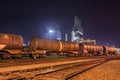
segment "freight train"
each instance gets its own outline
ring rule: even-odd
[[[0,33],[0,58],[15,58],[20,57],[26,55],[33,58],[42,57],[40,56],[44,57],[48,55],[58,55],[75,56],[90,56],[107,55],[112,55],[117,53],[118,49],[119,48],[107,46],[96,45],[90,44],[79,44],[72,42],[68,42],[57,40],[51,40],[43,38],[37,37],[32,37],[31,40],[30,40],[28,45],[24,46],[23,45],[24,41],[22,36],[20,35],[12,34],[8,34]]]

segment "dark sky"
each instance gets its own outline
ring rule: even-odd
[[[100,44],[104,44],[115,45],[118,47],[120,47],[120,36],[119,38],[120,32],[120,2],[113,0],[88,0],[37,0],[39,1],[32,0],[34,1],[28,0],[1,0],[0,3],[0,32],[3,33],[8,33],[19,34],[23,36],[24,38],[25,43],[28,42],[32,35],[33,37],[34,35],[44,37],[46,30],[47,27],[54,25],[58,27],[62,33],[62,35],[63,37],[66,32],[70,37],[70,33],[72,29],[73,25],[74,16],[78,16],[80,19],[81,20],[84,31],[84,38],[87,39],[87,38],[91,39],[95,39]]]

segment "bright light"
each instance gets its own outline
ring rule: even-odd
[[[49,30],[49,33],[53,33],[54,31],[53,30]]]

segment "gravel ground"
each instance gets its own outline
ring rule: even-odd
[[[115,61],[110,61],[99,66],[90,70],[83,73],[69,80],[120,80],[120,60],[113,60]]]

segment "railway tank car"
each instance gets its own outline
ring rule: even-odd
[[[0,56],[4,57],[2,58],[9,57],[10,57],[10,54],[19,54],[20,53],[22,48],[23,48],[23,37],[20,35],[12,34],[8,34],[0,33],[0,48],[1,46],[0,51]]]
[[[110,55],[115,54],[118,52],[118,48],[107,46],[103,46],[104,52],[106,55]]]
[[[83,56],[92,56],[99,55],[103,54],[103,47],[99,45],[95,45],[91,44],[93,45],[89,44],[79,44],[80,50],[80,54]]]
[[[53,53],[54,52],[59,53],[63,52],[64,53],[75,53],[76,50],[76,53],[79,49],[79,45],[76,43],[72,42],[68,42],[57,40],[51,40],[43,38],[36,37],[32,37],[29,44],[29,49],[33,51],[34,51],[34,53],[42,51],[46,53]]]

